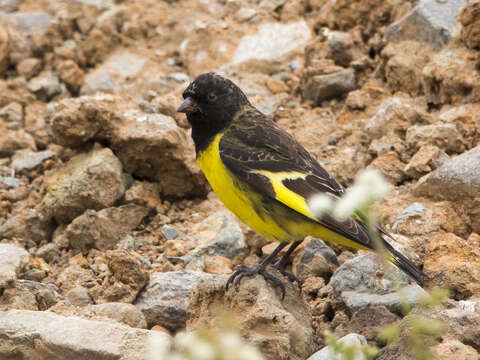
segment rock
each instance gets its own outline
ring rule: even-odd
[[[415,186],[414,193],[418,196],[427,196],[436,199],[447,199],[452,201],[466,199],[472,199],[476,197],[480,197],[480,146],[451,159],[442,166],[433,172],[421,178]]]
[[[55,96],[61,93],[62,89],[59,80],[57,76],[50,72],[45,72],[31,79],[28,83],[28,89],[36,95],[39,100],[45,101],[49,101]]]
[[[58,274],[56,283],[61,289],[63,293],[65,293],[74,288],[78,286],[82,286],[90,289],[96,284],[95,277],[93,270],[85,265],[86,262],[83,256],[79,257],[77,256],[69,259],[69,264],[63,268],[63,270]]]
[[[274,23],[269,23],[261,25],[256,35],[249,35],[242,37],[238,46],[235,51],[233,58],[233,64],[237,65],[243,62],[252,60],[259,61],[278,61],[294,50],[305,45],[311,36],[310,30],[304,20],[298,22],[286,24]]]
[[[74,94],[78,94],[85,80],[85,76],[83,70],[72,60],[66,60],[61,63],[58,68],[59,72],[60,79],[66,84],[68,90]]]
[[[323,75],[317,75],[308,80],[303,91],[303,97],[313,102],[314,104],[319,105],[322,101],[337,97],[356,89],[357,88],[354,71],[348,70],[342,70],[334,73]]]
[[[279,277],[286,286],[286,295],[282,302],[280,290],[274,288],[260,276],[243,279],[237,292],[232,286],[227,292],[225,288],[226,276],[220,281],[208,281],[197,287],[188,305],[188,315],[187,330],[193,330],[211,326],[215,327],[215,319],[218,314],[218,309],[224,309],[234,315],[240,328],[240,332],[247,342],[255,343],[266,359],[273,360],[298,360],[307,358],[314,350],[312,319],[308,305],[298,294],[298,288],[292,284],[278,272],[273,269],[269,269],[273,275]],[[265,324],[269,324],[266,332]]]
[[[34,58],[25,58],[27,59],[23,59],[18,63],[16,68],[18,73],[20,76],[24,76],[27,80],[32,78],[40,73],[42,69],[42,62],[40,59]]]
[[[172,240],[176,238],[180,235],[179,231],[173,227],[168,225],[164,225],[161,229],[162,234],[165,238],[167,240]]]
[[[480,75],[476,69],[477,64],[475,60],[475,55],[471,54],[467,49],[460,47],[455,48],[447,48],[436,54],[431,58],[429,63],[423,68],[422,75],[422,80],[427,101],[434,104],[461,103],[478,103],[480,100]]]
[[[462,7],[467,4],[467,0],[456,0],[441,2],[434,0],[422,0],[415,8],[399,21],[390,25],[385,32],[385,38],[389,41],[397,42],[403,40],[412,40],[421,41],[427,44],[436,50],[442,49],[448,42],[452,35],[457,24],[456,17]]]
[[[16,280],[20,273],[27,264],[29,260],[29,255],[27,251],[20,247],[9,244],[0,244],[0,288],[10,288],[15,286]]]
[[[129,77],[133,77],[138,74],[146,63],[147,59],[141,57],[129,51],[120,51],[110,56],[101,67],[105,72],[105,70],[118,75],[125,78]]]
[[[361,333],[369,341],[375,341],[378,339],[378,335],[386,326],[391,325],[400,320],[400,317],[389,310],[383,304],[378,306],[372,306],[362,307],[361,309],[354,311],[350,318],[347,322],[339,324],[335,329],[335,333],[338,336],[342,336],[342,334],[357,333]]]
[[[7,127],[10,129],[16,130],[24,126],[24,120],[23,107],[20,103],[12,102],[0,109],[0,119],[4,119],[7,124]]]
[[[399,291],[381,295],[364,293],[356,291],[343,291],[341,294],[341,299],[350,310],[359,310],[368,307],[384,306],[392,312],[398,314],[402,315],[405,305],[412,306],[420,304],[422,300],[428,297],[428,293],[416,284],[415,284],[404,287]]]
[[[145,318],[142,312],[135,306],[131,304],[121,303],[103,303],[105,304],[91,305],[88,306],[84,309],[93,313],[96,318],[106,318],[131,327],[136,328],[147,329],[147,324]]]
[[[423,115],[416,110],[418,109],[414,106],[406,99],[398,97],[389,97],[384,100],[376,110],[374,114],[365,124],[365,129],[369,136],[376,140],[387,136],[393,136],[393,134],[406,131],[410,126],[410,124],[422,121]]]
[[[0,0],[0,10],[4,12],[10,12],[17,11],[19,6],[25,1],[23,0]]]
[[[176,81],[177,82],[182,83],[189,82],[190,80],[189,76],[186,74],[182,72],[174,72],[176,73],[171,73],[167,75],[167,79]]]
[[[22,174],[27,173],[33,170],[42,165],[43,162],[56,156],[55,151],[47,150],[36,152],[26,149],[16,151],[12,158],[11,167],[18,173]]]
[[[336,292],[355,291],[360,293],[381,294],[387,294],[396,291],[395,281],[399,281],[399,285],[408,285],[409,281],[408,276],[396,268],[392,265],[383,263],[379,255],[372,253],[358,256],[352,259],[347,261],[336,270],[331,279],[330,282]]]
[[[257,11],[255,9],[251,8],[241,8],[236,12],[234,16],[235,20],[236,20],[240,22],[245,22],[251,20],[257,13]]]
[[[13,177],[6,177],[0,176],[0,189],[17,188],[22,184],[22,181]]]
[[[36,150],[36,145],[33,137],[22,129],[16,130],[12,130],[4,129],[0,126],[2,132],[2,136],[0,138],[0,157],[11,156],[14,152],[18,150],[25,149]]]
[[[406,143],[412,148],[417,149],[424,145],[435,145],[447,152],[451,152],[462,153],[465,149],[464,140],[461,134],[459,133],[454,124],[450,124],[436,123],[437,124],[425,125],[414,125],[408,128],[406,135]]]
[[[122,206],[108,208],[98,211],[92,210],[88,210],[83,214],[75,219],[67,227],[65,231],[65,236],[68,240],[72,248],[81,250],[85,252],[92,247],[103,251],[113,249],[121,239],[139,225],[144,217],[148,214],[148,209],[132,204]]]
[[[100,360],[114,359],[125,360],[138,360],[147,358],[147,341],[150,331],[137,329],[115,323],[109,323],[87,320],[74,317],[65,317],[47,312],[14,310],[0,313],[0,333],[3,340],[0,349],[0,357],[11,357],[13,348],[21,359],[41,360],[52,359],[52,353],[65,358],[74,358],[80,360],[85,360],[94,358]],[[64,330],[68,328],[68,335]]]
[[[16,12],[6,15],[9,20],[15,22],[21,32],[25,34],[31,35],[35,34],[37,36],[44,33],[52,23],[52,21],[48,15],[44,12]]]
[[[458,20],[463,26],[461,32],[461,37],[466,46],[472,49],[480,49],[480,0],[471,0],[460,12],[458,16]]]
[[[187,271],[178,271],[176,272],[159,272],[151,274],[150,280],[145,288],[139,295],[135,302],[136,307],[144,313],[149,328],[155,325],[160,325],[174,331],[185,327],[187,319],[187,308],[191,297],[195,289],[200,284],[205,285],[205,282],[210,283],[215,283],[218,281],[216,276],[201,272]]]
[[[426,247],[425,251],[424,266],[425,273],[432,279],[432,283],[439,287],[451,290],[456,299],[464,299],[473,295],[480,296],[480,236],[474,233],[466,240],[463,239],[453,234],[448,233],[435,236]]]
[[[33,246],[50,240],[51,235],[55,229],[50,216],[46,215],[44,211],[38,206],[32,208],[28,208],[8,218],[0,227],[0,236],[9,239],[16,239]]]
[[[205,272],[213,274],[231,274],[232,272],[232,261],[229,259],[222,256],[209,256],[211,257],[206,257],[204,260],[205,268]]]
[[[303,247],[303,251],[299,251],[293,260],[292,269],[294,269],[294,273],[301,281],[305,281],[307,277],[312,276],[321,277],[328,280],[338,266],[338,261],[335,253],[331,248],[326,245],[324,241],[312,237]]]
[[[42,201],[43,206],[48,214],[54,217],[59,223],[68,223],[88,209],[98,210],[114,205],[112,204],[125,193],[125,180],[122,173],[122,165],[109,148],[95,148],[89,152],[81,154],[74,157],[62,168],[45,179],[46,187],[46,193]]]
[[[444,339],[441,343],[435,346],[433,350],[435,359],[442,360],[475,360],[479,358],[479,353],[475,349],[468,345],[466,345],[455,339]]]
[[[47,275],[46,271],[38,269],[31,269],[24,272],[23,279],[37,282],[41,282],[43,279],[47,277]]]
[[[160,199],[161,188],[158,183],[154,183],[143,181],[134,181],[130,188],[126,191],[125,196],[125,202],[132,202],[138,205],[146,207],[150,209],[154,209],[161,205],[161,197]]]
[[[361,347],[367,344],[367,341],[364,336],[357,334],[352,333],[345,336],[339,339],[338,342],[348,347],[352,346],[356,348],[354,355],[351,359],[354,360],[366,360],[366,356],[361,352]],[[344,358],[342,354],[340,354],[334,350],[331,346],[326,346],[309,357],[307,360],[341,360]]]
[[[75,287],[66,293],[65,298],[73,305],[79,307],[84,307],[93,303],[92,298],[88,289],[84,287],[80,286],[77,287]]]
[[[85,76],[84,83],[80,91],[80,95],[91,95],[95,94],[99,92],[113,92],[115,89],[115,84],[112,78],[108,72],[103,70],[98,70],[90,73]]]
[[[334,60],[335,64],[340,65],[338,66],[348,67],[353,59],[352,49],[353,45],[353,38],[349,33],[336,31],[330,31],[326,34],[328,51],[327,58]]]
[[[440,167],[447,162],[450,158],[446,153],[436,146],[432,145],[422,145],[419,149],[413,156],[403,170],[407,175],[417,179],[426,174]]]
[[[37,250],[36,255],[37,256],[44,259],[47,263],[53,261],[60,253],[60,251],[58,247],[55,243],[49,243],[42,246]]]
[[[177,106],[178,94],[169,93],[165,95],[157,96],[151,101],[151,104],[155,111],[155,112],[163,114],[169,116],[174,117],[176,112]]]
[[[464,344],[469,344],[477,350],[480,346],[480,332],[478,328],[478,322],[480,318],[479,314],[466,312],[458,308],[442,309],[435,307],[429,309],[427,308],[417,307],[403,319],[399,322],[400,332],[400,336],[394,341],[383,348],[381,354],[377,359],[382,360],[396,359],[409,360],[415,357],[411,345],[411,324],[420,321],[427,323],[431,323],[439,320],[442,324],[443,329],[441,338],[446,340],[455,339]],[[429,336],[424,335],[421,339],[426,346],[432,346],[436,345]]]
[[[192,237],[189,241],[192,250],[182,258],[187,265],[187,269],[192,270],[203,270],[205,265],[203,258],[206,256],[222,256],[232,260],[238,255],[248,252],[248,250],[243,233],[235,217],[226,211],[219,211],[209,217],[200,223],[193,226],[190,232]]]
[[[59,289],[53,284],[44,284],[39,282],[26,280],[18,280],[16,283],[14,288],[5,289],[0,299],[0,306],[3,311],[14,309],[19,309],[39,311],[43,311],[48,309],[55,305],[61,298],[59,294]]]
[[[425,209],[423,205],[421,203],[415,202],[414,203],[410,205],[402,211],[402,212],[396,219],[392,227],[392,231],[396,231],[399,224],[403,223],[405,220],[409,219],[422,217],[425,213]]]
[[[422,43],[415,41],[402,41],[398,43],[390,43],[383,49],[381,54],[385,59],[384,71],[386,79],[391,88],[397,91],[403,91],[411,94],[420,95],[423,93],[422,72],[423,68],[428,62],[431,50]]]
[[[369,166],[369,168],[374,168],[380,171],[387,181],[394,184],[399,184],[405,179],[405,175],[403,171],[405,165],[398,157],[397,152],[389,151],[377,157]]]
[[[131,251],[121,250],[111,250],[106,253],[107,262],[109,271],[102,285],[96,287],[91,290],[92,296],[96,303],[115,302],[119,302],[132,303],[137,297],[139,293],[149,281],[149,273],[146,264],[140,260],[140,256]]]
[[[180,198],[187,196],[202,195],[206,192],[206,183],[204,178],[195,162],[194,147],[191,139],[184,130],[178,127],[172,117],[158,114],[149,114],[139,111],[136,104],[108,95],[98,95],[91,97],[82,97],[78,99],[66,99],[60,102],[51,119],[52,129],[56,142],[62,145],[77,147],[89,141],[109,142],[123,164],[125,171],[136,177],[153,181],[158,181],[165,196]]]

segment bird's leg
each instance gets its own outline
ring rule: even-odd
[[[237,291],[240,282],[242,278],[246,276],[250,277],[259,274],[263,276],[266,280],[272,282],[275,287],[280,287],[282,294],[282,300],[285,295],[285,288],[281,281],[277,278],[270,274],[266,272],[266,268],[272,261],[276,256],[287,244],[283,242],[276,247],[273,252],[262,261],[258,266],[252,267],[241,266],[231,275],[226,284],[226,290],[233,283]]]
[[[296,282],[298,285],[301,290],[301,283],[297,276],[296,276],[290,272],[288,272],[285,268],[287,261],[289,257],[297,247],[301,244],[303,240],[299,240],[301,241],[296,241],[288,248],[286,252],[279,261],[272,265],[272,267],[276,269],[285,276],[292,282]]]

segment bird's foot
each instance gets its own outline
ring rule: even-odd
[[[298,286],[301,293],[302,285],[300,279],[295,275],[292,273],[287,271],[282,263],[280,261],[270,266],[276,269],[283,275],[287,277],[290,282],[295,283],[293,282],[297,283]]]
[[[234,285],[236,290],[238,291],[239,285],[242,278],[247,277],[251,277],[258,274],[263,275],[264,279],[272,283],[274,287],[280,288],[282,295],[282,301],[285,296],[285,287],[281,281],[281,280],[267,272],[264,266],[259,265],[255,267],[251,267],[241,266],[231,275],[226,284],[226,288],[227,290],[232,283]]]

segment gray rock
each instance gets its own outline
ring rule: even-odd
[[[6,177],[0,176],[0,189],[3,188],[15,188],[19,187],[22,183],[23,182],[19,179],[12,177]]]
[[[188,75],[182,72],[174,72],[176,73],[171,73],[167,75],[167,79],[173,80],[180,83],[188,82],[190,79]]]
[[[36,252],[36,256],[43,258],[46,262],[50,262],[54,260],[56,256],[60,255],[60,250],[56,244],[51,242],[44,245],[39,248]]]
[[[149,212],[146,208],[133,204],[129,204],[118,207],[107,208],[100,211],[88,210],[83,214],[73,220],[67,227],[65,231],[65,236],[68,240],[72,248],[86,251],[91,247],[101,250],[105,250],[114,249],[118,242],[126,235],[139,225],[142,220]]]
[[[80,4],[94,7],[98,10],[102,11],[107,10],[113,7],[114,5],[112,1],[108,0],[69,0],[72,2]]]
[[[5,12],[10,12],[17,11],[19,7],[24,1],[25,0],[0,0],[0,11]]]
[[[129,51],[122,51],[111,55],[101,67],[101,69],[114,73],[122,77],[132,77],[138,74],[148,60],[139,56]]]
[[[222,256],[231,259],[244,252],[248,252],[248,248],[242,231],[235,217],[225,211],[219,211],[201,222],[193,226],[191,230],[193,250],[184,256],[182,258],[187,265],[187,269],[194,270],[204,270],[203,256]]]
[[[355,291],[361,293],[378,294],[382,295],[396,291],[396,283],[401,286],[406,286],[409,282],[409,277],[401,271],[392,265],[384,263],[379,255],[372,253],[359,256],[347,261],[337,269],[331,279],[330,283],[336,291],[341,293],[345,291]]]
[[[20,173],[24,172],[28,172],[40,166],[44,161],[52,158],[56,156],[55,151],[47,150],[36,152],[26,149],[16,151],[12,158],[11,166],[15,171]]]
[[[250,60],[265,61],[279,61],[295,49],[303,47],[311,37],[310,29],[304,20],[298,22],[286,24],[274,23],[269,23],[261,25],[257,34],[244,36],[241,40],[235,51],[233,61],[234,65]]]
[[[340,96],[357,88],[355,76],[354,72],[351,70],[343,70],[330,74],[313,76],[306,84],[303,91],[304,98],[312,101],[316,104],[329,99]]]
[[[73,305],[79,307],[84,307],[93,303],[93,300],[88,289],[82,286],[77,286],[67,292],[65,296],[68,301]]]
[[[50,72],[44,72],[30,80],[27,85],[28,90],[29,90],[35,94],[39,100],[45,101],[49,101],[56,95],[60,94],[62,91],[62,87],[57,76]]]
[[[26,271],[25,272],[23,276],[24,279],[27,280],[38,282],[41,282],[47,275],[46,271],[34,268]]]
[[[17,26],[18,30],[27,35],[34,35],[39,36],[43,34],[48,28],[53,23],[50,17],[44,12],[16,12],[6,15],[9,21],[13,21]]]
[[[408,127],[406,135],[406,141],[410,148],[417,149],[424,145],[433,145],[437,146],[443,150],[449,152],[461,153],[465,150],[465,146],[463,137],[457,129],[455,124],[447,123],[448,124],[440,123],[425,125],[415,125]]]
[[[162,225],[161,231],[166,240],[172,240],[176,238],[180,235],[179,231],[173,227],[168,225],[164,225],[163,227]]]
[[[29,255],[27,251],[17,246],[9,244],[0,244],[0,288],[9,288],[14,286],[18,275],[23,269],[27,264],[29,260]]]
[[[327,57],[333,59],[335,62],[337,64],[344,67],[348,67],[350,63],[353,59],[353,56],[350,50],[353,44],[353,40],[351,35],[349,33],[336,31],[328,31],[327,35],[327,39],[328,53]]]
[[[113,92],[115,89],[115,84],[110,75],[107,71],[101,69],[92,72],[86,75],[84,82],[80,90],[80,95],[92,95],[99,92]]]
[[[24,280],[18,280],[16,283],[14,288],[5,289],[0,299],[0,308],[4,311],[11,309],[39,310],[43,311],[48,309],[57,303],[62,298],[59,294],[59,289],[53,284],[44,284],[36,281]]]
[[[473,199],[480,196],[480,145],[471,150],[460,155],[450,160],[442,166],[433,172],[421,178],[413,190],[417,196],[427,196],[436,199],[443,199],[455,201],[467,199]]]
[[[330,277],[338,265],[338,261],[335,252],[320,239],[312,238],[305,246],[302,253],[295,257],[293,264],[293,268],[296,275],[303,281],[309,276],[319,276],[326,279]]]
[[[355,310],[371,306],[377,306],[382,305],[386,307],[391,311],[398,314],[402,314],[404,305],[413,306],[419,304],[422,298],[429,296],[421,287],[415,284],[404,287],[399,291],[382,295],[376,294],[363,293],[356,291],[344,291],[341,293],[341,297],[346,306],[351,309]]]
[[[147,342],[150,332],[146,330],[136,329],[118,324],[87,320],[75,317],[63,317],[50,312],[13,310],[0,313],[0,335],[3,340],[0,346],[0,358],[12,358],[12,349],[15,349],[16,358],[28,360],[51,360],[53,353],[57,359],[98,360],[142,360],[147,358]]]
[[[415,202],[409,206],[403,210],[403,211],[396,219],[393,226],[392,225],[392,230],[395,231],[400,223],[402,223],[405,219],[413,217],[420,217],[424,215],[425,211],[425,209],[421,203]]]
[[[24,126],[24,120],[23,107],[20,103],[12,102],[0,109],[0,118],[7,122],[7,128],[16,130]]]
[[[101,317],[113,320],[120,323],[136,328],[140,328],[144,329],[147,328],[147,325],[144,314],[135,306],[131,304],[115,302],[111,303],[107,303],[87,306],[85,310],[92,312],[97,318]]]
[[[176,330],[185,327],[187,319],[186,312],[189,300],[195,289],[202,281],[216,282],[217,276],[201,272],[185,271],[179,271],[177,272],[163,272],[151,274],[150,279],[147,285],[137,298],[135,304],[144,314],[149,328],[155,325],[160,325],[172,330]]]
[[[440,50],[447,44],[453,33],[455,28],[458,24],[456,17],[460,10],[467,4],[467,0],[450,0],[446,1],[430,0],[423,0],[409,13],[405,17],[399,21],[390,25],[385,32],[385,36],[388,41],[398,42],[404,40],[412,40],[421,41],[426,43],[436,50]]]
[[[376,112],[368,121],[365,126],[365,129],[372,137],[379,138],[383,136],[387,133],[390,122],[391,117],[402,107],[406,106],[404,102],[401,98],[395,97],[385,99]]]
[[[42,202],[43,208],[60,223],[68,223],[88,209],[100,210],[111,205],[124,194],[126,185],[122,170],[122,165],[109,148],[100,149],[96,148],[88,153],[80,154],[74,157],[62,168],[46,179],[47,190]]]
[[[367,345],[367,341],[365,337],[361,335],[357,334],[351,333],[339,339],[338,342],[346,346],[353,346],[357,348],[354,357],[350,360],[364,360],[366,359],[365,355],[361,352],[360,348],[365,345]],[[326,346],[309,357],[307,360],[343,360],[344,358],[343,354],[336,353],[334,349],[330,346]]]

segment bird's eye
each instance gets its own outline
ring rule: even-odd
[[[217,97],[215,93],[214,92],[210,92],[208,95],[208,100],[211,102],[215,101]]]

